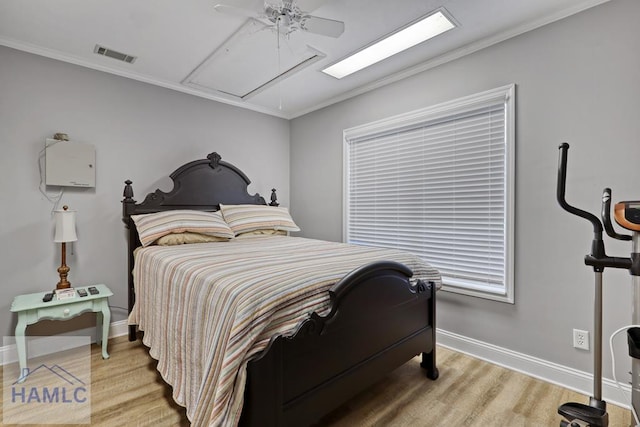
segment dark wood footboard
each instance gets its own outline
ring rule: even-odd
[[[292,337],[276,336],[258,359],[249,363],[247,384],[241,426],[303,426],[311,424],[413,357],[422,353],[422,365],[428,378],[435,379],[439,376],[435,361],[435,284],[418,281],[413,284],[409,280],[413,273],[402,264],[391,262],[377,262],[362,267],[349,274],[331,289],[332,310],[325,317],[313,313],[296,331]]]

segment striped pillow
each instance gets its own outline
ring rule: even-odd
[[[147,246],[152,244],[162,237],[169,234],[186,232],[199,233],[204,235],[224,238],[229,239],[234,237],[234,233],[229,226],[224,220],[220,212],[209,212],[190,210],[174,210],[150,214],[134,215],[131,216],[136,226],[142,246]]]
[[[263,205],[220,205],[224,219],[236,235],[257,230],[269,229],[287,231],[300,231],[300,229],[295,223],[291,217],[287,209],[283,207],[275,207]]]

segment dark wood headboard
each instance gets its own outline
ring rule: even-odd
[[[187,209],[209,211],[218,211],[220,204],[266,204],[265,199],[258,194],[250,195],[248,191],[248,186],[251,182],[247,176],[235,166],[222,160],[218,153],[213,152],[205,159],[197,160],[184,164],[169,175],[173,182],[173,189],[167,193],[157,189],[146,196],[143,202],[136,204],[131,180],[126,181],[122,200],[123,214],[122,219],[129,231],[128,240],[129,312],[131,312],[135,299],[135,293],[132,274],[134,258],[133,251],[141,245],[136,228],[131,218],[131,215],[151,213],[170,210]],[[277,206],[275,190],[273,188],[270,205]],[[135,340],[135,327],[130,327],[129,338]]]

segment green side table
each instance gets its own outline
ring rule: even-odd
[[[108,335],[111,316],[107,298],[114,295],[105,284],[98,284],[94,287],[100,292],[92,296],[88,291],[88,287],[76,288],[74,290],[83,289],[87,291],[87,296],[81,297],[76,293],[75,297],[59,300],[55,298],[48,302],[43,302],[44,292],[15,296],[10,311],[19,314],[15,332],[15,337],[20,369],[20,383],[28,374],[26,345],[25,334],[26,326],[33,324],[45,319],[56,320],[67,320],[86,312],[96,312],[96,340],[98,344],[102,343],[102,359],[110,358],[107,349]]]

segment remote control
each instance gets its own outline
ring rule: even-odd
[[[99,293],[99,292],[96,287],[92,286],[93,287],[89,287],[88,290],[90,294],[95,295]]]
[[[84,289],[78,289],[77,292],[80,297],[86,297],[88,295],[86,290]]]
[[[54,295],[53,293],[46,293],[43,298],[43,302],[48,302],[52,300]]]

